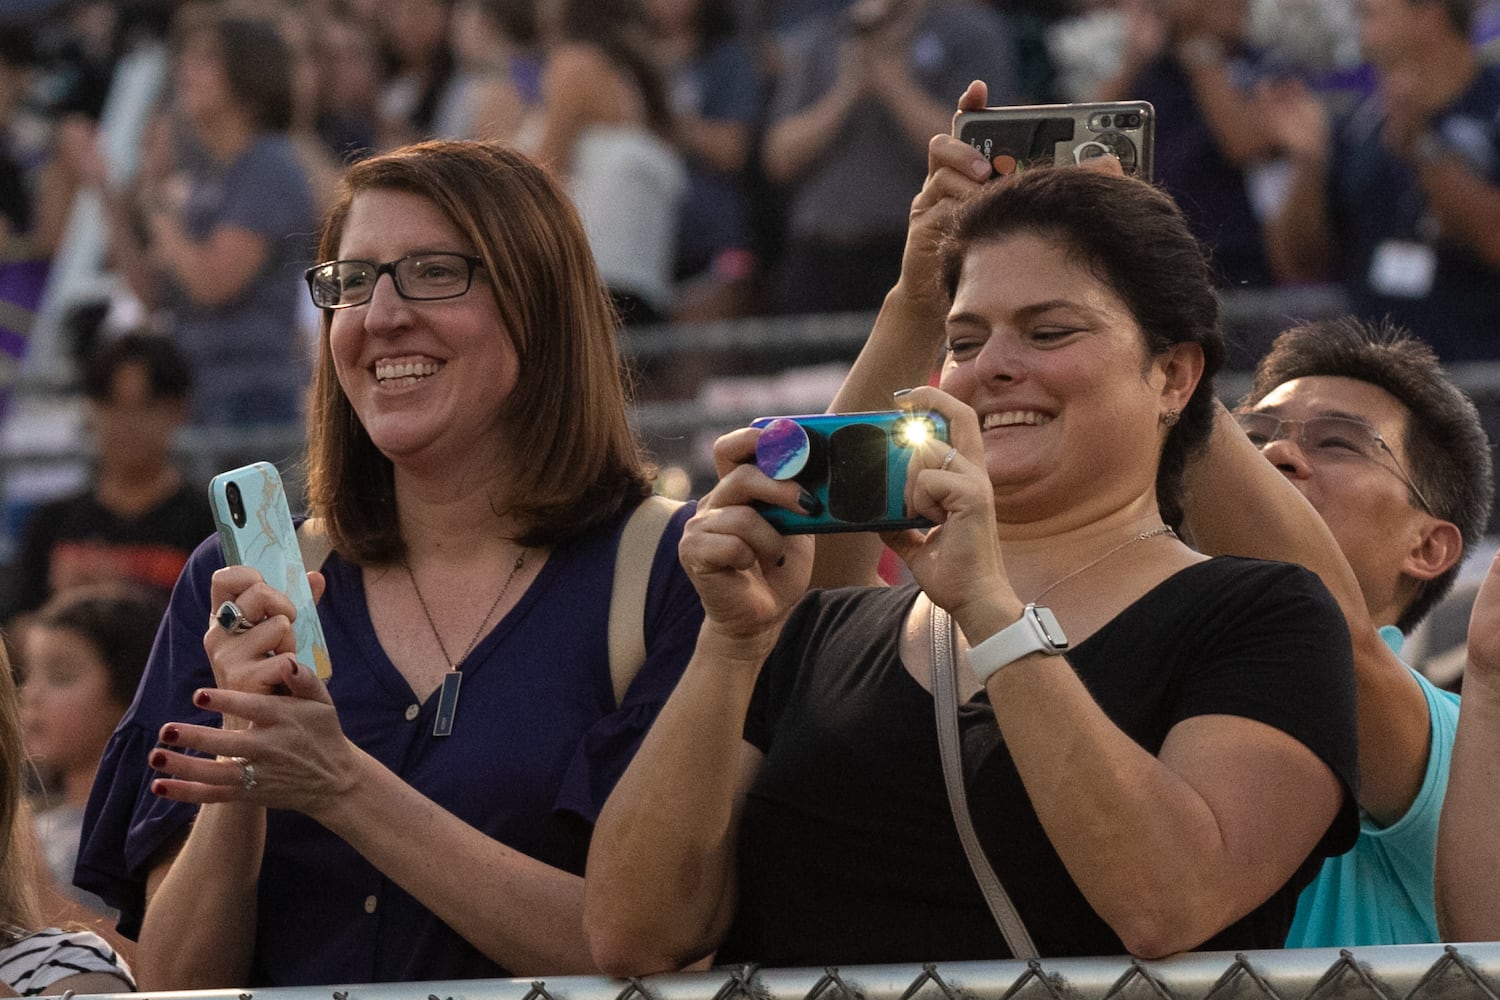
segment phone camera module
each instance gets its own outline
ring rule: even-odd
[[[247,522],[247,517],[241,492],[237,485],[231,481],[226,486],[225,493],[231,519],[235,526],[243,528]]]
[[[914,416],[899,422],[893,427],[892,436],[896,444],[901,447],[916,448],[934,436],[936,428],[932,420],[926,417]]]

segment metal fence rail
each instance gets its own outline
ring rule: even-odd
[[[628,980],[576,976],[547,979],[470,980],[349,986],[151,993],[152,998],[191,1000],[1148,1000],[1497,1000],[1500,996],[1500,942],[1451,945],[1412,945],[1381,948],[1192,953],[1158,961],[1113,957],[910,965],[877,965],[819,969],[739,967]]]

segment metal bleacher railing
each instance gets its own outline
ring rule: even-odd
[[[1500,943],[1417,945],[1355,949],[1191,953],[1153,962],[1120,957],[901,965],[896,964],[810,969],[743,967],[626,980],[578,976],[545,979],[476,980],[297,988],[203,990],[186,993],[152,992],[153,1000],[512,1000],[1148,1000],[1493,1000],[1500,997]]]

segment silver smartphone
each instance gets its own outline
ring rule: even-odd
[[[1155,120],[1154,107],[1147,101],[1124,101],[1000,107],[958,112],[954,117],[952,134],[979,149],[994,166],[998,157],[1009,157],[1019,167],[1039,163],[1078,163],[1095,156],[1117,155],[1126,174],[1150,180],[1153,173]]]

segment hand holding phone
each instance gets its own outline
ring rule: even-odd
[[[1107,155],[1117,156],[1126,174],[1150,180],[1153,172],[1155,117],[1154,107],[1145,100],[983,108],[955,113],[952,134],[975,147],[989,159],[997,175],[1009,171],[1000,169],[1002,165],[1018,169],[1035,163],[1078,164],[1087,159]]]
[[[906,481],[913,450],[925,440],[948,441],[947,422],[938,414],[897,410],[847,414],[823,414],[757,418],[750,426],[763,428],[756,446],[756,466],[774,479],[795,481],[818,502],[815,514],[760,504],[762,515],[783,534],[877,531],[930,526],[931,521],[910,515],[905,508]]]
[[[293,628],[297,640],[297,662],[312,669],[325,682],[331,675],[331,663],[281,478],[274,464],[259,462],[214,476],[209,487],[210,501],[224,558],[227,564],[249,566],[259,571],[266,582],[289,597],[297,610]]]

